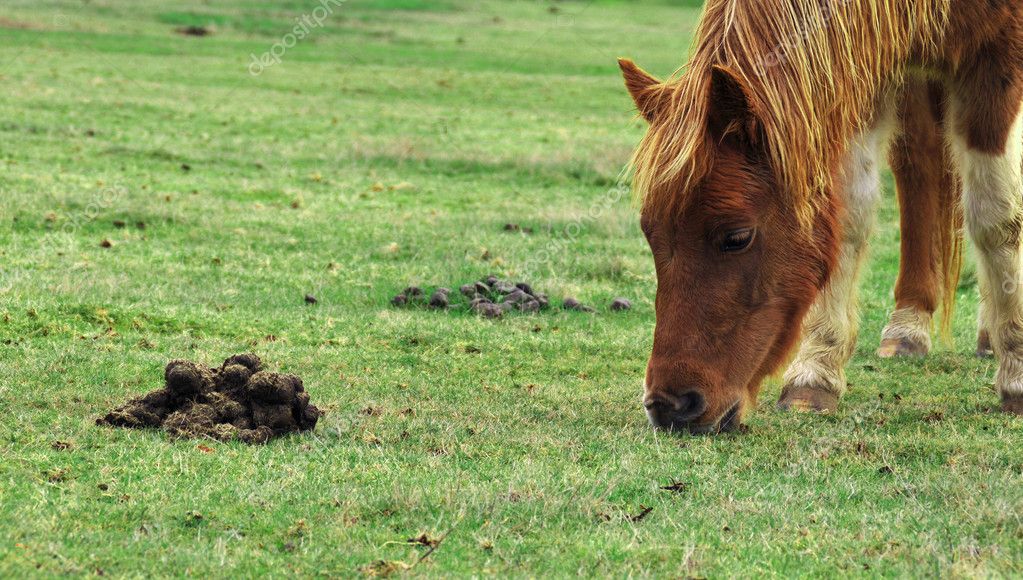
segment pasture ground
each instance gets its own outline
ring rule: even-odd
[[[326,575],[378,574],[560,576],[903,575],[1010,576],[1023,574],[1023,421],[1001,415],[991,386],[995,364],[972,358],[976,289],[973,274],[964,275],[953,343],[924,360],[881,361],[872,354],[892,299],[898,235],[891,183],[862,289],[864,332],[849,372],[853,390],[832,417],[774,412],[779,384],[768,383],[746,436],[682,437],[653,433],[640,410],[641,382],[653,326],[654,272],[631,202],[613,188],[642,129],[621,86],[614,58],[625,54],[662,76],[681,64],[699,10],[692,3],[423,0],[348,0],[258,76],[249,73],[252,56],[268,52],[318,1],[7,0],[0,22],[0,458],[0,576]],[[283,438],[260,448],[95,427],[94,419],[127,398],[154,388],[168,359],[218,360],[238,351],[256,351],[279,370],[298,373],[327,414],[315,434]],[[407,284],[456,285],[490,273],[526,279],[556,297],[571,295],[603,308],[595,315],[555,312],[490,322],[462,313],[395,310],[386,301]],[[611,315],[602,307],[618,294],[635,300],[632,312]],[[205,38],[177,33],[187,26],[212,27]],[[507,221],[535,228],[533,235],[503,231]]]

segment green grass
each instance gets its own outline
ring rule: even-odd
[[[206,2],[10,0],[0,26],[0,407],[0,577],[73,575],[328,576],[410,571],[414,575],[808,576],[863,575],[1017,576],[1023,573],[1023,423],[996,413],[992,363],[971,358],[977,288],[963,284],[953,344],[920,361],[880,361],[872,353],[891,303],[899,234],[890,187],[863,287],[863,338],[849,369],[852,391],[833,417],[775,413],[779,384],[769,382],[746,436],[682,437],[654,433],[638,405],[653,325],[653,266],[629,201],[608,193],[643,130],[619,81],[614,58],[626,54],[661,75],[680,65],[697,15],[696,2],[350,1],[257,78],[247,73],[250,57],[268,51],[316,1]],[[161,434],[94,427],[95,418],[127,398],[158,386],[162,367],[172,357],[212,361],[251,349],[282,370],[299,373],[327,415],[315,433],[278,440],[264,447],[171,440]],[[406,284],[457,285],[490,273],[527,279],[556,298],[571,295],[602,307],[596,316],[555,312],[488,323],[466,314],[392,310],[386,301]],[[603,307],[617,294],[633,298],[635,310],[614,316]],[[176,27],[214,24],[210,37],[182,37]],[[444,542],[433,552],[405,541],[424,534]],[[537,228],[533,236],[503,232],[506,221]],[[660,489],[681,481],[681,494]]]

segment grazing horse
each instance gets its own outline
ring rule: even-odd
[[[734,429],[754,404],[763,379],[783,364],[801,336],[801,346],[784,376],[780,407],[833,411],[847,387],[843,368],[853,353],[857,332],[856,281],[880,196],[879,169],[889,145],[902,205],[903,259],[897,291],[898,307],[883,335],[881,355],[922,354],[929,348],[930,317],[941,301],[950,308],[959,268],[959,222],[964,220],[977,253],[982,302],[981,327],[1000,362],[996,382],[1005,412],[1023,414],[1023,296],[1018,292],[1023,274],[1023,1],[1000,0],[707,0],[688,64],[668,82],[658,81],[627,60],[620,61],[627,87],[649,127],[632,160],[633,184],[642,201],[641,224],[654,258],[658,281],[653,349],[646,372],[644,403],[651,423],[660,428],[705,433]]]

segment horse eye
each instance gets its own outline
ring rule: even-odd
[[[721,243],[720,250],[725,253],[736,253],[743,252],[751,246],[755,236],[755,228],[743,228],[728,232],[724,237]]]

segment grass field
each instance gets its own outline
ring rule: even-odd
[[[684,437],[652,432],[640,408],[641,382],[653,331],[654,269],[628,196],[615,187],[619,173],[643,131],[619,80],[614,58],[625,54],[662,76],[681,64],[698,12],[697,2],[565,2],[436,0],[256,1],[7,0],[0,16],[0,488],[0,577],[72,575],[155,576],[346,576],[362,574],[561,576],[785,576],[862,575],[1017,576],[1023,573],[1023,422],[998,414],[992,363],[971,358],[977,290],[968,271],[962,285],[954,341],[925,360],[881,361],[872,354],[892,300],[898,238],[891,180],[863,289],[864,321],[859,350],[849,369],[852,392],[831,417],[776,413],[777,381],[770,382],[744,436]],[[314,434],[290,436],[261,447],[170,439],[162,433],[97,428],[95,419],[125,399],[158,387],[164,363],[175,357],[215,362],[243,350],[257,352],[278,369],[299,374],[327,414]],[[491,273],[528,281],[557,298],[571,295],[598,306],[597,314],[553,312],[488,321],[460,312],[395,310],[387,300],[409,283],[456,286]],[[292,46],[285,34],[321,5],[331,13]],[[605,306],[616,295],[634,299],[632,312],[611,314]],[[254,68],[252,58],[277,51],[280,61]],[[186,26],[210,27],[205,38],[180,34]],[[507,221],[536,229],[533,234],[503,231]]]

